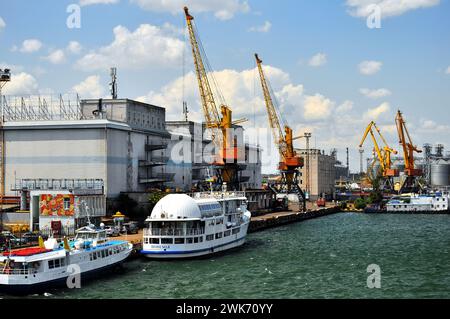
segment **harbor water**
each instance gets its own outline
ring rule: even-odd
[[[202,259],[179,261],[153,261],[140,258],[126,262],[121,273],[107,276],[83,285],[81,289],[65,289],[51,290],[47,293],[29,296],[29,298],[217,298],[447,298],[450,294],[450,215],[374,215],[341,213],[324,217],[251,234],[243,247],[223,254]],[[381,289],[368,289],[367,284],[367,266],[377,264],[381,270]]]

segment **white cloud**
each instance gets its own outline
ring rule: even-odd
[[[28,40],[24,40],[20,49],[20,52],[25,53],[32,53],[40,50],[42,46],[42,42],[36,39],[26,39]]]
[[[375,99],[384,97],[389,96],[392,94],[389,90],[384,88],[372,90],[366,88],[362,88],[359,92],[368,98]]]
[[[316,67],[322,66],[323,65],[327,63],[327,58],[326,54],[322,53],[319,53],[315,55],[308,61],[309,66]]]
[[[79,54],[81,52],[82,48],[81,44],[79,42],[75,41],[70,41],[66,49],[69,53],[74,54]]]
[[[114,4],[119,2],[120,0],[79,0],[80,6],[86,6],[98,4]]]
[[[255,26],[250,28],[249,31],[252,32],[256,32],[265,33],[269,32],[272,26],[272,25],[269,21],[265,21],[264,25],[260,26]]]
[[[6,27],[6,24],[4,20],[0,17],[0,31]]]
[[[440,0],[372,0],[347,0],[346,4],[349,9],[350,14],[357,17],[367,17],[373,13],[373,5],[378,5],[381,10],[382,18],[397,16],[401,15],[409,11],[422,8],[426,8],[438,5],[440,4]]]
[[[93,76],[89,76],[84,80],[78,84],[74,86],[73,86],[72,90],[76,92],[80,97],[81,98],[102,98],[105,92],[105,88],[100,84],[100,76],[96,75],[91,75]]]
[[[336,108],[336,112],[338,113],[342,113],[347,112],[352,110],[354,106],[354,102],[349,100],[346,100]]]
[[[66,60],[65,54],[63,50],[59,49],[54,51],[52,51],[47,57],[43,58],[53,64],[61,64],[65,62]]]
[[[450,65],[446,70],[445,74],[446,72],[446,74],[450,74]]]
[[[249,11],[250,7],[247,1],[235,0],[210,0],[206,1],[202,0],[169,0],[171,1],[163,0],[131,0],[131,2],[135,3],[143,9],[155,12],[168,12],[175,15],[183,12],[182,10],[184,6],[188,6],[190,11],[195,18],[195,14],[206,12],[212,12],[215,16],[217,18],[221,20],[228,20],[234,17],[238,13],[245,13]]]
[[[114,39],[112,43],[97,50],[90,52],[77,61],[76,65],[84,70],[106,69],[113,65],[125,69],[141,69],[150,66],[172,66],[181,60],[184,46],[184,42],[177,38],[174,32],[174,28],[167,24],[160,27],[147,24],[142,24],[134,32],[130,32],[127,28],[120,26],[114,27]]]
[[[335,103],[329,99],[320,94],[316,94],[313,96],[308,96],[305,98],[304,109],[304,113],[303,115],[306,120],[322,120],[328,118],[332,113],[333,108]]]
[[[364,114],[364,118],[368,120],[376,120],[382,115],[390,111],[390,107],[389,103],[385,102],[383,103],[377,107],[370,109]]]
[[[377,73],[381,70],[382,64],[382,62],[376,61],[364,61],[360,63],[358,67],[359,68],[359,72],[364,75],[372,75]]]
[[[31,75],[24,72],[16,74],[12,74],[12,81],[7,84],[4,88],[2,93],[6,95],[25,95],[34,94],[38,93],[38,84],[35,78]]]

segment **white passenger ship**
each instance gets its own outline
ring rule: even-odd
[[[402,197],[394,198],[387,202],[386,207],[386,212],[391,213],[439,213],[443,214],[446,213],[450,213],[450,196],[448,192],[438,192],[434,194],[423,195],[419,195],[415,194],[407,197]]]
[[[142,255],[152,258],[185,258],[202,256],[223,251],[240,246],[245,242],[251,217],[251,213],[247,210],[247,199],[244,192],[218,192],[216,193],[172,194],[166,196],[157,203],[147,221],[148,225],[144,230]]]
[[[108,240],[104,229],[95,229],[92,225],[77,229],[75,240],[65,240],[59,243],[53,237],[44,242],[40,238],[40,247],[26,248],[5,252],[0,255],[0,289],[7,292],[28,294],[52,286],[60,286],[65,285],[68,277],[78,271],[80,272],[80,279],[83,280],[120,264],[128,257],[132,250],[132,245],[126,241]]]

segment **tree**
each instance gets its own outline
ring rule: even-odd
[[[359,198],[355,200],[354,205],[356,209],[364,209],[367,205],[366,206],[366,202],[363,198]]]
[[[148,198],[150,204],[150,208],[148,209],[152,210],[159,200],[160,200],[168,194],[163,192],[157,191],[151,193]]]

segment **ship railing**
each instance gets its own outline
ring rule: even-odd
[[[179,237],[192,236],[203,235],[205,230],[201,229],[172,229],[150,228],[146,228],[148,229],[144,229],[144,236],[181,236]]]
[[[221,192],[206,192],[188,193],[187,195],[195,199],[207,199],[211,198],[215,199],[234,198],[239,198],[246,197],[246,196],[245,192],[241,191],[229,191],[223,192],[219,191]]]
[[[31,275],[37,273],[37,271],[33,269],[15,269],[1,268],[0,270],[0,274],[13,275]]]

